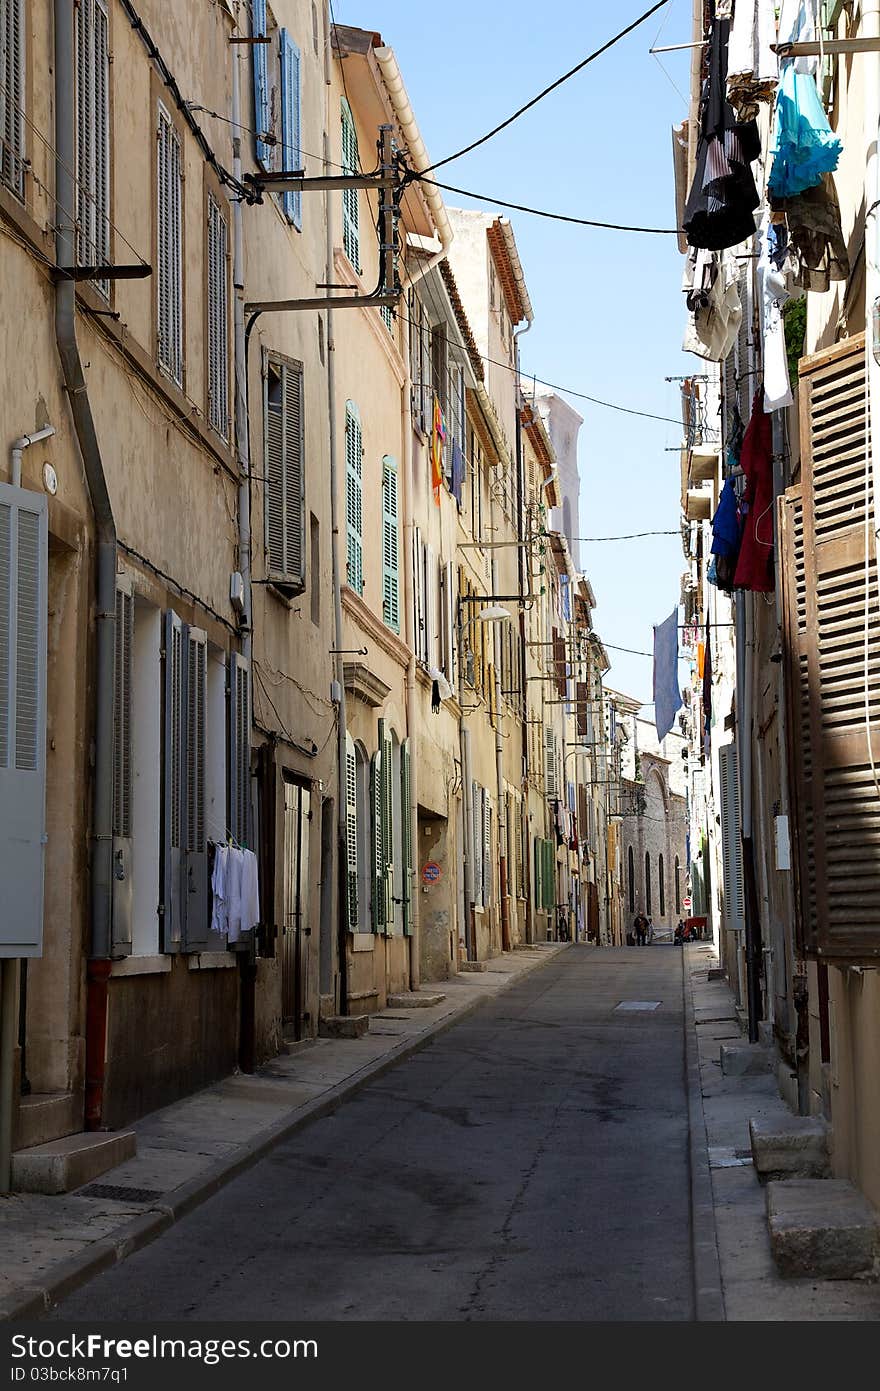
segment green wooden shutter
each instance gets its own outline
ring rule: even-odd
[[[285,171],[298,169],[301,165],[301,76],[300,51],[287,30],[282,28],[280,36],[281,71],[282,139],[282,167]],[[286,217],[299,229],[302,225],[302,191],[289,191],[282,194],[282,203]]]
[[[385,456],[383,463],[382,499],[383,503],[383,620],[394,633],[400,633],[399,579],[399,520],[398,497],[398,475],[396,461],[389,456]]]
[[[361,273],[359,240],[359,190],[346,187],[343,191],[343,247],[346,255],[355,271]],[[357,136],[351,109],[347,100],[343,98],[341,104],[341,129],[343,173],[349,175],[359,174],[360,168]]]
[[[346,733],[346,759],[345,782],[346,812],[346,845],[347,867],[346,865],[348,930],[354,932],[358,930],[359,921],[358,878],[359,853],[357,811],[357,761],[354,743],[350,734]]]
[[[348,401],[346,407],[346,505],[347,527],[347,583],[357,593],[362,596],[364,587],[363,564],[363,517],[362,484],[363,449],[360,415],[354,402]]]
[[[384,928],[386,919],[385,869],[384,846],[385,840],[383,824],[384,812],[382,768],[383,759],[381,747],[371,758],[372,837],[373,847],[371,928],[374,933],[379,932]]]
[[[403,918],[404,934],[412,935],[413,925],[412,905],[414,876],[412,822],[413,817],[411,767],[411,742],[408,738],[401,744],[401,801],[403,862],[401,868],[401,894],[403,901]]]
[[[386,929],[390,934],[394,929],[394,893],[398,867],[394,865],[395,843],[395,813],[399,813],[399,795],[395,797],[393,782],[393,742],[387,720],[379,719],[379,741],[382,754],[381,767],[381,780],[383,811],[382,825],[383,830],[385,916]]]

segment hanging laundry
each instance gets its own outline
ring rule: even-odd
[[[776,41],[776,20],[773,0],[736,0],[728,50],[728,84],[732,97],[736,93],[740,98],[748,92],[757,101],[766,96],[771,99],[778,77],[778,60],[771,47]]]
[[[214,850],[214,862],[211,879],[212,901],[211,931],[221,934],[228,932],[228,878],[229,846],[218,844]]]
[[[734,580],[735,587],[758,592],[769,592],[774,589],[773,554],[774,535],[771,419],[762,406],[762,391],[755,396],[751,415],[743,443],[741,465],[746,477],[746,484],[740,508],[743,519],[742,539]]]
[[[431,474],[432,488],[435,502],[439,507],[443,480],[443,448],[446,437],[445,426],[442,411],[439,400],[435,396],[433,408],[431,444]]]
[[[655,725],[658,739],[662,741],[673,727],[675,715],[682,705],[682,700],[678,677],[678,611],[676,607],[667,620],[653,628],[653,691],[655,710]]]
[[[726,98],[727,50],[730,26],[729,20],[715,18],[711,28],[709,74],[702,93],[700,138],[697,150],[695,173],[685,210],[683,225],[690,246],[719,250],[739,244],[754,233],[755,225],[753,214],[760,202],[750,163],[760,155],[760,140],[755,120],[740,122]]]
[[[772,163],[768,183],[770,194],[775,198],[792,197],[821,182],[824,173],[833,171],[837,167],[842,147],[841,139],[831,130],[816,84],[817,59],[812,57],[783,60],[775,111],[771,149]],[[804,0],[783,0],[778,32],[778,43],[814,42],[817,38],[812,6]]]
[[[250,850],[239,851],[242,856],[241,885],[241,925],[243,931],[250,930],[257,926],[260,920],[258,865],[256,855]]]
[[[848,280],[850,273],[850,263],[846,243],[842,231],[840,210],[833,177],[827,172],[820,183],[791,198],[771,199],[771,207],[785,212],[789,232],[790,252],[794,265],[793,279],[795,284],[808,291],[826,293],[832,281]]]
[[[730,353],[736,340],[742,320],[742,308],[736,281],[735,261],[728,253],[721,254],[704,249],[691,248],[686,258],[682,287],[686,294],[686,304],[690,312],[684,336],[683,349],[710,361],[721,361]]]
[[[790,383],[782,308],[791,296],[786,284],[786,234],[784,225],[773,223],[769,210],[763,218],[760,231],[759,254],[757,269],[760,297],[764,376],[764,410],[768,412],[790,406],[793,400]]]
[[[707,574],[709,581],[725,592],[732,592],[742,537],[742,530],[738,500],[733,479],[728,477],[724,485],[712,523],[712,540],[710,550],[714,563],[711,575]]]
[[[238,941],[242,928],[242,852],[236,848],[230,847],[227,854],[226,877],[226,890],[228,933],[227,940],[230,945]]]
[[[464,456],[457,439],[453,439],[451,453],[452,457],[451,468],[451,491],[460,509],[462,502],[465,469],[464,464]]]
[[[711,625],[707,620],[706,629],[705,654],[702,676],[702,703],[707,736],[711,725],[712,705],[712,684],[713,680],[711,650]]]

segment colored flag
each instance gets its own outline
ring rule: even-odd
[[[653,655],[653,688],[657,738],[662,741],[672,728],[675,716],[682,704],[678,675],[678,612],[677,607],[666,621],[653,629],[654,638]]]
[[[443,478],[443,446],[445,442],[446,434],[442,411],[439,401],[435,396],[433,410],[431,445],[431,474],[432,488],[435,502],[439,507]]]

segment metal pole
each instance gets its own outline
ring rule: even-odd
[[[0,1192],[7,1193],[11,1187],[12,1126],[14,1080],[14,1060],[18,963],[16,959],[1,959],[0,964]]]

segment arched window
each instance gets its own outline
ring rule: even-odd
[[[629,909],[630,913],[635,913],[635,882],[634,853],[631,845],[628,850],[628,875],[629,897]]]
[[[651,877],[650,854],[646,851],[645,858],[645,911],[650,916],[652,912]]]
[[[664,917],[666,912],[665,905],[665,887],[664,862],[662,854],[658,856],[658,885],[659,911],[660,917]]]
[[[680,864],[679,859],[676,855],[674,872],[675,880],[675,909],[676,915],[680,915],[681,911],[680,874]]]

